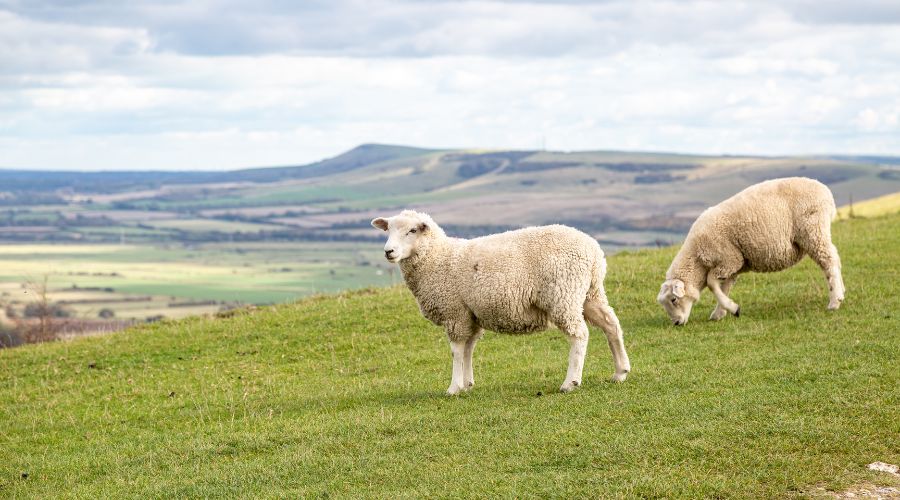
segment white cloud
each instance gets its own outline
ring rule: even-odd
[[[643,149],[696,152],[777,154],[830,152],[900,154],[900,27],[889,22],[840,21],[837,7],[810,20],[802,16],[806,3],[629,1],[589,2],[315,2],[304,7],[262,4],[251,12],[206,1],[187,5],[126,3],[7,6],[0,2],[0,165],[11,167],[105,168],[224,168],[301,163],[332,155],[361,142],[387,142],[438,147],[538,148],[545,138],[549,147],[563,149]],[[891,5],[868,2],[889,18]]]

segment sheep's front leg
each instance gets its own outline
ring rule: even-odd
[[[726,280],[718,279],[712,272],[707,275],[707,284],[717,299],[718,305],[717,307],[721,307],[736,316],[740,315],[740,309],[739,305],[729,298],[722,288],[722,282]]]
[[[465,389],[465,377],[466,341],[454,340],[450,339],[450,344],[452,355],[452,377],[450,385],[447,390],[447,395],[456,395]]]
[[[589,339],[589,331],[585,323],[581,320],[581,324],[574,328],[566,328],[561,326],[566,334],[570,344],[569,360],[567,374],[563,384],[560,388],[560,392],[570,392],[582,383],[583,368]]]
[[[481,332],[467,340],[465,344],[464,355],[464,371],[463,384],[464,390],[470,390],[474,385],[473,356],[475,345],[481,336]]]
[[[583,338],[568,336],[570,347],[569,360],[567,374],[564,382],[560,388],[560,392],[570,392],[582,383],[582,377],[584,362],[587,350],[588,340],[587,336]]]
[[[717,301],[717,303],[709,318],[709,319],[713,321],[717,321],[723,319],[727,315],[728,311]],[[725,280],[724,281],[721,286],[722,291],[726,296],[729,294],[732,287],[736,281],[736,277],[732,277]]]

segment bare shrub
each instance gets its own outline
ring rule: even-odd
[[[31,302],[27,303],[23,309],[22,314],[18,314],[11,305],[5,305],[7,322],[3,327],[5,334],[0,334],[9,342],[2,342],[7,346],[17,345],[21,343],[34,343],[55,340],[59,338],[59,334],[67,328],[72,312],[68,309],[60,305],[52,303],[49,298],[48,287],[48,277],[44,276],[41,281],[29,281],[23,284],[25,294],[31,297]]]

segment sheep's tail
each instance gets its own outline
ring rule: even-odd
[[[838,211],[834,196],[830,189],[828,191],[829,196],[828,199],[830,203],[828,207],[830,214],[830,221],[833,222],[838,219]]]
[[[829,221],[834,222],[838,217],[838,211],[836,203],[833,192],[826,185],[822,184],[822,186],[827,194],[826,198],[827,202],[830,202],[827,207],[830,217]]]
[[[596,300],[601,298],[605,298],[604,286],[603,285],[607,269],[607,265],[605,257],[602,251],[598,248],[597,256],[594,260],[592,267],[590,284],[586,299],[590,301]]]

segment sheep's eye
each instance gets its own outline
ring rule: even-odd
[[[417,229],[411,229],[408,234],[413,234],[417,232]]]

